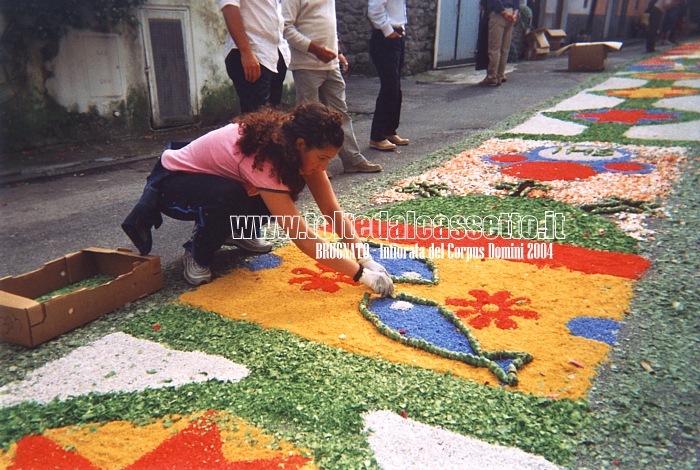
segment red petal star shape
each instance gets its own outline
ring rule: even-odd
[[[215,412],[210,412],[161,444],[156,448],[125,468],[129,470],[192,469],[223,470],[296,470],[302,468],[311,459],[298,455],[251,460],[228,461],[223,454],[222,438],[218,427],[210,418]],[[15,457],[8,470],[33,469],[76,470],[101,470],[87,459],[74,451],[67,451],[54,441],[42,435],[25,437],[17,442]]]
[[[526,305],[530,304],[530,299],[523,297],[511,298],[511,293],[507,291],[501,291],[491,295],[483,290],[472,290],[468,292],[476,299],[470,300],[458,298],[447,298],[445,302],[448,305],[467,307],[469,308],[458,310],[454,313],[461,318],[473,317],[467,323],[478,330],[490,326],[492,322],[498,329],[518,329],[517,323],[509,317],[513,316],[528,319],[539,319],[539,314],[531,310],[511,308],[515,305]],[[485,305],[491,305],[491,309],[486,309]]]
[[[250,470],[297,469],[302,467],[310,459],[297,455],[286,458],[276,457],[274,458],[232,462],[225,459],[222,450],[222,440],[220,432],[216,424],[209,417],[214,413],[209,413],[164,442],[151,452],[147,454],[129,466],[124,470],[141,470],[191,468],[200,468],[210,470]]]
[[[351,285],[359,285],[349,277],[324,266],[320,263],[317,263],[318,272],[307,268],[296,268],[291,271],[295,274],[303,274],[304,276],[294,278],[289,280],[289,284],[302,284],[301,289],[309,291],[314,290],[321,290],[330,293],[336,293],[340,288],[339,283],[343,283]]]
[[[650,113],[646,110],[632,110],[613,109],[603,112],[579,113],[572,115],[573,118],[590,120],[599,123],[613,123],[636,124],[641,121],[661,121],[678,120],[677,114],[669,113]]]

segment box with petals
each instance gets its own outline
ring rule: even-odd
[[[96,248],[88,248],[47,263],[40,269],[17,276],[0,278],[0,340],[30,347],[34,347],[51,339],[85,324],[132,301],[139,299],[162,288],[163,283],[160,259],[154,256],[141,256],[124,249],[115,250]],[[83,287],[65,294],[53,293],[97,276],[104,276],[107,280],[93,287]],[[41,299],[45,294],[53,294],[47,299]]]

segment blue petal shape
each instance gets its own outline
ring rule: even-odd
[[[279,267],[282,263],[282,258],[276,255],[272,254],[265,254],[254,258],[243,266],[243,267],[252,271],[257,271],[269,269],[273,269]]]
[[[645,72],[666,71],[670,71],[674,69],[674,66],[670,64],[647,64],[645,65],[635,65],[627,68],[626,71],[633,72]]]
[[[509,371],[509,366],[515,362],[511,359],[506,359],[508,360],[501,360],[493,361],[507,374]]]
[[[616,340],[620,329],[622,325],[621,322],[609,319],[590,317],[578,317],[569,321],[566,325],[572,335],[582,337],[612,345]]]
[[[370,247],[370,253],[375,260],[387,269],[390,275],[397,277],[407,277],[432,282],[433,280],[433,273],[430,267],[424,262],[419,259],[410,257],[408,251],[400,247],[391,247],[391,251],[388,251],[389,246],[385,246],[385,251],[375,247]]]
[[[455,328],[455,325],[442,315],[436,307],[417,304],[405,301],[399,301],[389,298],[378,298],[371,301],[371,309],[387,327],[399,332],[403,331],[402,335],[407,338],[422,339],[427,342],[451,352],[477,355],[473,349],[467,337]],[[400,308],[391,308],[396,304],[407,307],[410,303],[410,308],[406,309]]]

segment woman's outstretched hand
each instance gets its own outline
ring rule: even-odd
[[[381,264],[377,262],[369,254],[364,257],[357,259],[358,263],[363,266],[364,269],[368,269],[373,271],[380,272],[388,274],[387,270]]]
[[[374,271],[370,269],[364,268],[361,276],[359,282],[370,288],[373,292],[384,297],[394,295],[394,285],[392,280],[386,272]]]

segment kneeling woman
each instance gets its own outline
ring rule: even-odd
[[[195,227],[190,241],[186,243],[183,258],[184,278],[192,284],[197,285],[211,281],[211,265],[216,251],[224,244],[231,244],[253,251],[263,252],[272,249],[268,242],[256,238],[261,219],[269,216],[279,224],[298,247],[311,258],[366,285],[375,293],[387,295],[393,294],[393,283],[385,269],[364,251],[350,221],[342,212],[325,171],[329,162],[338,152],[343,143],[342,116],[320,104],[305,104],[297,107],[288,114],[269,109],[243,116],[235,122],[205,135],[179,149],[166,149],[149,177],[143,196],[121,226],[142,254],[150,252],[152,243],[151,228],[162,223],[161,213],[178,220],[195,221]],[[343,241],[352,248],[357,261],[341,256],[317,257],[317,253],[332,254],[336,246],[318,246],[328,243],[309,228],[294,203],[304,186],[308,187],[320,210]],[[249,216],[254,225],[244,224],[233,238],[231,220]]]

